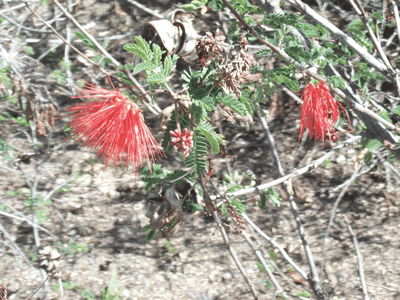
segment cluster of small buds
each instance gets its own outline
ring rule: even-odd
[[[225,37],[221,35],[219,30],[217,30],[214,38],[213,33],[207,32],[205,36],[198,39],[196,46],[196,51],[199,58],[199,61],[196,67],[197,70],[201,69],[205,67],[211,63],[214,58],[221,56],[224,51],[224,49],[222,45],[225,41]]]
[[[42,250],[39,251],[39,266],[47,271],[49,275],[50,275],[54,278],[58,277],[61,272],[58,272],[59,260],[61,256],[58,251],[54,250],[53,248],[49,246],[45,246]]]
[[[179,129],[173,130],[175,131],[170,131],[171,139],[170,143],[168,144],[172,145],[174,150],[182,150],[183,155],[185,158],[189,154],[190,150],[193,146],[193,132],[189,131],[185,128],[186,129],[183,129],[181,133]]]

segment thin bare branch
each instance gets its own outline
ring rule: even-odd
[[[321,289],[321,285],[312,252],[307,240],[305,232],[296,203],[292,194],[288,186],[288,181],[284,181],[283,185],[289,200],[293,215],[294,215],[299,234],[306,254],[311,274],[309,281],[310,285],[318,299],[324,299],[324,295]],[[276,148],[274,139],[269,129],[269,127],[266,121],[262,116],[259,111],[259,106],[257,102],[255,106],[255,111],[258,116],[260,120],[268,141],[270,147],[272,151],[272,155],[274,159],[278,172],[281,177],[285,176],[285,174]]]
[[[258,186],[246,189],[244,189],[234,192],[226,194],[227,197],[235,197],[244,195],[249,194],[255,192],[259,193],[266,189],[277,185],[282,183],[291,178],[299,176],[312,170],[316,168],[320,165],[326,160],[332,157],[336,153],[346,146],[354,143],[360,140],[362,138],[359,136],[355,136],[350,138],[342,143],[334,147],[332,150],[308,165],[280,178]]]
[[[358,242],[357,238],[350,224],[349,223],[345,214],[343,214],[344,219],[347,225],[349,231],[352,237],[357,257],[358,261],[359,273],[362,285],[363,294],[364,296],[364,300],[369,300],[368,290],[367,287],[364,274],[363,261]]]
[[[265,259],[262,254],[262,253],[252,241],[246,232],[241,233],[245,239],[252,249],[259,260],[261,264],[262,264],[268,275],[268,276],[275,287],[277,291],[275,292],[279,293],[283,293],[285,297],[288,297],[286,293],[285,293],[280,285],[276,279]]]
[[[6,239],[8,240],[11,246],[21,257],[26,263],[26,264],[32,268],[32,269],[37,270],[32,263],[26,256],[24,253],[17,244],[14,243],[12,238],[8,232],[6,230],[0,222],[0,230],[3,234]]]
[[[160,19],[163,19],[164,17],[164,16],[158,13],[153,10],[152,10],[141,4],[136,1],[132,0],[128,0],[126,1],[132,4],[138,8],[144,11],[149,14],[154,16]]]
[[[253,222],[251,220],[247,215],[246,213],[243,213],[242,216],[247,223],[254,228],[257,233],[275,247],[277,248],[283,257],[304,279],[308,280],[310,278],[309,277],[306,272],[297,265],[290,257],[280,244],[270,237],[265,233]]]
[[[358,175],[363,165],[364,164],[360,164],[355,170],[350,178],[347,180],[345,185],[336,200],[333,206],[330,218],[324,239],[323,251],[321,263],[321,270],[324,264],[325,253],[329,235],[329,232],[331,228],[332,227],[336,216],[336,212],[341,200],[354,180]]]
[[[230,242],[224,227],[222,225],[220,217],[217,210],[213,209],[207,209],[207,213],[212,213],[214,219],[217,223],[225,244],[229,252],[238,268],[250,289],[254,299],[258,299],[258,295],[256,290],[255,290],[254,286],[243,267],[239,259],[236,254],[236,252],[230,243]],[[199,175],[199,182],[204,194],[204,198],[205,202],[209,204],[208,207],[212,206],[213,207],[211,199],[205,186],[202,179],[202,175]]]

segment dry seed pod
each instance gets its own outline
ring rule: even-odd
[[[59,261],[58,261],[61,256],[58,251],[54,250],[53,248],[49,246],[45,246],[43,249],[38,252],[40,256],[39,259],[39,267],[43,268],[44,269],[49,273],[56,273],[59,265]]]
[[[166,50],[168,55],[176,54],[182,56],[188,56],[194,51],[198,35],[193,26],[193,17],[182,10],[175,10],[170,13],[166,19],[152,21],[145,24],[142,32],[142,36],[146,41],[155,43]]]

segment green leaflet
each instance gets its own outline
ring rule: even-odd
[[[217,154],[219,153],[220,149],[217,135],[212,126],[209,122],[203,122],[198,125],[197,129],[201,131],[202,134],[206,137],[209,142],[214,153]]]
[[[236,112],[242,116],[246,115],[245,114],[245,108],[241,102],[236,98],[235,98],[231,95],[225,95],[224,97],[220,99],[221,102],[227,106],[231,108]]]
[[[162,69],[162,72],[166,78],[167,77],[170,76],[171,73],[175,65],[175,64],[179,57],[176,55],[172,55],[174,56],[167,56],[164,61]]]
[[[382,145],[382,144],[379,140],[373,139],[374,140],[366,139],[362,139],[361,144],[363,148],[367,148],[370,151],[377,151]]]
[[[192,11],[200,8],[206,5],[208,1],[209,0],[192,0],[191,3],[187,4],[181,6],[182,8],[188,11]]]
[[[249,93],[247,91],[243,91],[242,94],[242,96],[240,98],[241,103],[244,105],[247,111],[250,115],[253,115],[255,108],[254,103],[250,97]]]
[[[194,168],[196,174],[199,174],[205,170],[206,166],[206,161],[203,156],[206,155],[207,151],[206,139],[199,131],[195,131],[193,138],[194,146],[191,153],[186,157],[185,161],[185,165],[189,168]]]
[[[84,34],[78,31],[74,33],[76,34],[75,35],[81,40],[82,40],[82,42],[93,50],[95,51],[99,51],[99,50]]]
[[[161,61],[162,55],[165,51],[162,51],[159,45],[155,43],[152,44],[153,56],[152,63],[158,65],[159,65]]]
[[[164,74],[160,73],[157,73],[153,74],[148,77],[147,78],[148,83],[152,83],[156,84],[165,83],[167,78],[166,78]]]
[[[141,37],[140,36],[136,36],[135,38],[136,44],[130,43],[125,44],[123,47],[125,51],[131,52],[137,55],[144,61],[150,61],[153,57],[153,53],[151,52],[149,44]]]
[[[345,83],[344,79],[340,77],[335,75],[336,76],[332,76],[328,77],[327,82],[328,84],[332,84],[335,88],[345,89]]]
[[[157,65],[156,65],[151,62],[142,62],[144,63],[140,63],[135,66],[134,71],[135,74],[140,72],[144,70],[152,72],[154,69],[156,69]]]

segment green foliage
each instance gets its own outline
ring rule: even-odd
[[[325,159],[323,163],[326,168],[332,167],[331,166],[331,161],[333,160],[329,159],[326,159],[326,161]]]
[[[175,182],[178,184],[185,178],[192,181],[192,176],[186,172],[182,170],[178,170],[172,171],[164,169],[160,164],[154,164],[152,168],[152,173],[148,167],[143,168],[140,172],[143,176],[141,181],[145,182],[145,187],[146,191],[148,191],[159,184],[164,184],[170,181],[173,181],[180,177],[181,179]],[[182,176],[186,174],[183,178]]]
[[[188,11],[192,11],[201,8],[207,4],[208,0],[192,0],[191,3],[182,5],[181,8],[186,10]]]
[[[65,73],[64,71],[60,69],[57,69],[52,72],[51,77],[57,79],[57,83],[60,85],[64,82],[67,77],[66,71]]]
[[[204,157],[207,153],[207,148],[206,139],[205,137],[200,130],[195,130],[193,136],[193,144],[194,144],[193,148],[191,152],[185,159],[185,164],[187,168],[194,169],[194,170],[196,174],[199,174],[205,170],[206,166],[206,161]]]
[[[81,251],[86,252],[88,252],[88,249],[85,243],[74,243],[76,242],[72,239],[70,239],[67,245],[59,241],[55,247],[58,251],[58,252],[62,253],[66,255],[70,255],[71,256],[81,252]]]
[[[241,214],[246,210],[247,206],[247,202],[238,200],[239,199],[235,198],[231,200],[230,204],[235,207],[237,213],[240,214]]]
[[[301,293],[295,295],[298,297],[304,297],[309,298],[310,297],[310,293],[306,291],[302,291]]]
[[[152,240],[156,235],[156,229],[153,229],[149,231],[146,236],[145,241],[148,242]]]
[[[272,282],[269,280],[267,280],[265,281],[266,287],[269,291],[273,286]]]
[[[277,68],[275,68],[272,70],[265,70],[257,67],[257,71],[262,73],[264,75],[267,82],[265,83],[269,84],[271,82],[275,82],[279,84],[284,84],[290,89],[294,91],[298,90],[300,85],[298,81],[295,79],[296,70],[295,66],[290,64],[290,65],[285,66]]]
[[[351,78],[351,81],[356,82],[362,89],[371,79],[381,81],[386,81],[385,77],[381,74],[380,73],[375,71],[371,71],[370,68],[367,63],[362,62],[357,60],[355,68],[356,70]]]
[[[170,253],[173,253],[174,251],[174,249],[171,245],[170,241],[168,241],[166,245],[167,248]]]
[[[244,90],[246,91],[242,91],[242,94],[240,98],[239,99],[240,101],[244,106],[248,114],[253,115],[255,110],[255,106],[253,100],[252,100],[250,95],[249,90]]]
[[[212,149],[215,154],[218,154],[220,150],[219,146],[219,142],[217,134],[210,123],[208,122],[203,122],[199,124],[198,125],[197,129],[205,136],[210,144]]]
[[[153,54],[148,43],[140,36],[136,36],[135,39],[136,44],[130,43],[125,44],[123,47],[126,51],[133,53],[138,56],[145,62],[151,61],[153,57]]]
[[[361,144],[363,149],[366,148],[370,151],[376,151],[380,149],[382,145],[382,143],[378,140],[374,139],[370,140],[372,139],[363,138],[361,141]]]
[[[102,296],[102,300],[119,300],[120,298],[120,296],[123,291],[123,289],[122,288],[119,292],[118,289],[117,271],[113,270],[111,278],[109,284],[107,288],[103,290]]]
[[[212,10],[216,12],[217,11],[220,9],[222,9],[226,6],[224,4],[221,0],[209,0],[207,4]]]
[[[258,267],[262,273],[267,274],[267,271],[263,265],[259,260],[257,263],[257,265]],[[271,264],[269,264],[269,263],[266,259],[265,262],[269,268],[271,272],[274,272],[275,270]]]
[[[371,41],[367,35],[366,27],[360,18],[356,18],[348,25],[347,30],[350,32],[352,37],[355,41],[363,46],[371,53],[373,49],[373,46]],[[368,21],[370,26],[373,30],[374,31],[375,26],[373,21],[374,20],[370,19]]]
[[[363,138],[361,141],[361,146],[364,148],[368,149],[370,151],[365,155],[364,160],[364,162],[367,164],[371,164],[374,156],[372,152],[379,150],[382,146],[383,144],[378,140],[374,139],[370,140],[372,139]]]
[[[82,297],[87,300],[93,300],[95,299],[95,295],[94,294],[89,291],[91,290],[85,289],[84,289],[81,294]]]
[[[281,197],[274,189],[270,188],[261,193],[258,202],[260,208],[263,209],[267,206],[266,205],[267,198],[277,207],[279,208],[281,205],[282,199]]]
[[[85,45],[89,47],[93,50],[97,52],[99,52],[99,50],[86,36],[86,35],[81,32],[77,31],[76,30],[75,34]]]
[[[163,62],[161,60],[162,56],[165,51],[162,51],[159,45],[153,43],[151,49],[148,42],[141,37],[136,35],[135,40],[136,43],[129,43],[124,45],[125,50],[133,53],[141,58],[143,62],[135,66],[134,68],[128,65],[124,66],[124,68],[133,69],[134,73],[138,73],[144,71],[146,72],[147,82],[154,85],[166,83],[179,57],[176,55],[166,56]]]
[[[28,55],[34,55],[35,53],[34,48],[31,46],[24,46],[25,53]]]
[[[346,88],[344,79],[338,76],[331,76],[327,78],[327,82],[328,84],[332,84],[335,88],[345,89]]]
[[[266,207],[267,200],[267,196],[264,192],[260,194],[260,198],[257,201],[258,205],[260,209],[265,209]]]
[[[141,232],[143,232],[143,233],[153,228],[151,225],[144,225],[146,226],[142,227]]]
[[[246,111],[245,107],[237,98],[232,95],[228,95],[222,96],[222,94],[219,94],[218,97],[219,97],[219,101],[223,103],[225,105],[229,107],[239,114],[239,115],[244,116]]]

